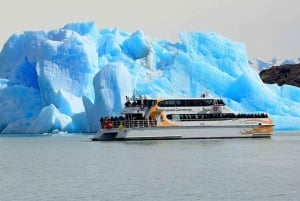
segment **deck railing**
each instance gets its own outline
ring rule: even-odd
[[[101,127],[104,128],[120,128],[120,126],[123,126],[125,128],[146,128],[155,127],[157,126],[156,121],[144,120],[110,120],[106,121],[102,121],[101,123]]]

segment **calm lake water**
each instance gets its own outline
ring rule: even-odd
[[[62,201],[96,201],[125,200],[136,201],[149,200],[154,201],[163,200],[179,201],[204,200],[285,200],[296,201],[300,200],[300,132],[289,133],[281,132],[276,134],[270,139],[236,139],[202,140],[149,141],[95,142],[90,141],[91,136],[81,135],[28,136],[15,136],[9,135],[0,137],[0,201],[45,201],[49,200]]]

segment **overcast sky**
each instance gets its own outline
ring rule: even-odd
[[[14,33],[20,33],[24,31],[45,30],[49,30],[59,28],[70,22],[79,22],[94,21],[99,29],[106,28],[118,28],[123,31],[132,32],[141,29],[148,36],[152,38],[163,39],[167,39],[174,42],[178,40],[177,33],[183,31],[207,31],[216,32],[234,41],[243,42],[246,46],[247,52],[249,59],[257,58],[268,59],[275,57],[279,59],[300,57],[300,43],[299,39],[300,35],[300,0],[147,0],[105,0],[20,0],[1,0],[0,5],[0,21],[1,25],[0,40],[1,50],[8,37]]]

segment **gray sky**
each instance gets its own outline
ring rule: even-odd
[[[118,28],[123,31],[131,32],[141,29],[148,36],[152,38],[163,39],[174,41],[178,40],[177,34],[181,31],[209,31],[216,32],[234,41],[245,43],[249,59],[257,58],[268,59],[275,57],[279,59],[300,57],[300,44],[299,40],[300,32],[300,0],[146,0],[128,0],[124,1],[120,0],[47,0],[2,0],[0,4],[0,21],[1,25],[0,40],[1,48],[11,34],[16,33],[20,33],[24,31],[47,30],[59,28],[68,23],[77,22],[94,21],[99,29],[106,28]]]

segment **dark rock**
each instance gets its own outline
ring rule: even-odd
[[[261,78],[264,83],[273,84],[275,83],[279,85],[280,86],[285,85],[283,84],[290,85],[300,87],[300,64],[285,64],[287,65],[276,66],[272,66],[272,67],[268,69],[262,70],[259,74]]]

